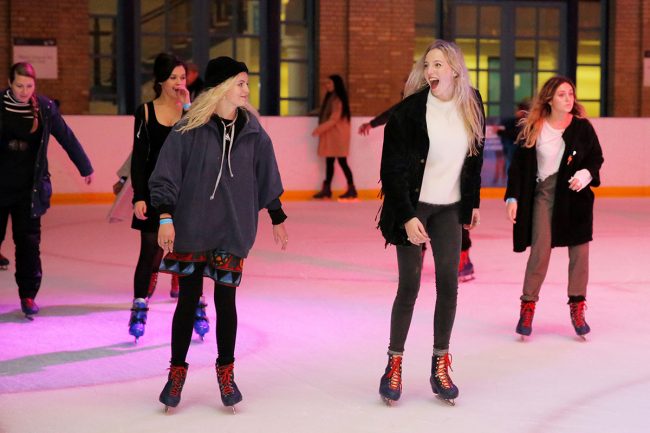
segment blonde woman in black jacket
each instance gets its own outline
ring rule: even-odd
[[[484,114],[480,95],[470,84],[467,69],[460,49],[453,43],[437,40],[430,45],[412,70],[406,85],[405,98],[395,109],[385,129],[381,169],[381,177],[384,200],[379,225],[387,243],[396,245],[399,274],[399,283],[392,311],[388,363],[380,382],[380,396],[389,403],[401,397],[401,369],[404,347],[419,289],[422,266],[421,245],[429,241],[435,262],[437,295],[434,318],[434,341],[430,382],[433,392],[451,404],[459,393],[448,373],[451,362],[449,345],[456,309],[458,281],[457,274],[461,244],[461,226],[471,229],[479,225],[480,177],[484,131]]]

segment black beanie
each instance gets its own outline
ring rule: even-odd
[[[222,83],[228,79],[237,75],[242,72],[248,73],[248,69],[245,63],[237,61],[227,56],[222,56],[211,60],[210,60],[206,68],[205,77],[205,87],[208,88],[215,87]]]

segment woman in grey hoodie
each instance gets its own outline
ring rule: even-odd
[[[214,300],[217,312],[217,337],[218,355],[215,366],[223,404],[232,407],[243,399],[233,378],[234,354],[237,325],[235,294],[241,279],[244,261],[255,240],[259,211],[266,207],[272,220],[274,240],[285,250],[289,238],[283,223],[286,218],[279,199],[283,189],[271,140],[256,118],[244,108],[248,97],[248,70],[245,64],[224,56],[209,61],[205,75],[206,89],[196,100],[187,114],[170,133],[162,148],[156,167],[149,181],[151,204],[160,212],[159,245],[166,252],[160,270],[180,275],[180,295],[172,323],[171,364],[168,379],[159,399],[167,407],[177,407],[187,372],[186,357],[190,343],[195,309],[202,291],[203,276],[215,281]]]

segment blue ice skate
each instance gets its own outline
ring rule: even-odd
[[[380,382],[379,392],[382,399],[389,407],[401,397],[402,387],[402,355],[397,355],[389,354],[388,363],[386,367],[384,375],[381,377]]]
[[[148,309],[146,300],[142,298],[136,298],[133,302],[129,324],[129,334],[135,337],[136,344],[138,340],[142,335],[144,335]]]
[[[448,353],[439,356],[434,354],[432,358],[432,363],[430,381],[433,393],[447,403],[453,406],[455,405],[455,398],[457,398],[459,394],[458,388],[456,387],[448,373],[448,369],[451,369],[451,355]]]

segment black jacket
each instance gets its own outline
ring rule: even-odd
[[[415,216],[429,148],[429,139],[426,121],[426,106],[429,89],[428,87],[404,99],[395,107],[385,129],[380,174],[384,199],[380,216],[379,227],[387,243],[398,245],[409,245],[403,224]],[[479,207],[480,202],[481,172],[483,157],[483,143],[477,143],[478,154],[473,156],[467,155],[461,171],[461,210],[459,223],[467,224],[471,222],[472,210]],[[474,92],[482,108],[482,100],[479,92]],[[485,124],[483,115],[483,132],[485,132]]]
[[[79,171],[82,176],[86,177],[93,173],[93,169],[89,159],[75,135],[62,118],[55,103],[45,96],[37,95],[39,107],[39,118],[42,128],[41,139],[35,163],[33,186],[31,192],[31,216],[34,218],[42,216],[50,206],[50,200],[52,192],[52,188],[48,169],[47,150],[50,134],[54,136],[66,152]],[[0,98],[0,114],[4,110],[2,98]],[[2,120],[0,120],[0,130],[2,127]]]
[[[586,119],[574,117],[562,136],[566,146],[558,172],[551,226],[552,247],[578,245],[592,240],[593,228],[593,212],[594,194],[590,187],[597,187],[601,184],[599,172],[604,160],[598,138],[590,122]],[[536,146],[529,148],[518,146],[508,173],[508,184],[505,197],[518,199],[516,222],[513,227],[513,248],[515,252],[522,252],[531,245],[534,196],[536,186],[537,166]],[[593,178],[590,184],[578,193],[569,189],[569,179],[580,169],[587,169]]]

